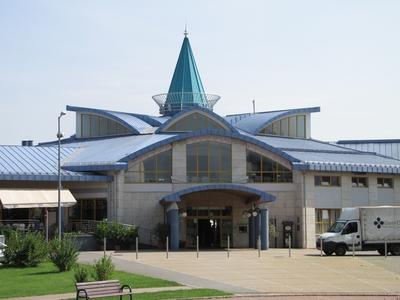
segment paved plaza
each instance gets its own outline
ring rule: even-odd
[[[119,269],[177,281],[190,286],[210,288],[215,288],[243,295],[267,294],[272,295],[318,295],[322,296],[337,295],[364,295],[377,296],[400,295],[400,257],[390,256],[386,258],[378,255],[374,252],[358,253],[353,258],[351,254],[343,257],[320,257],[318,250],[293,249],[290,257],[287,249],[272,249],[261,253],[260,259],[256,250],[232,250],[228,259],[226,251],[201,251],[197,260],[195,252],[170,252],[167,260],[165,252],[140,252],[137,260],[134,252],[118,252],[112,254],[114,261]],[[103,253],[95,252],[86,252],[81,254],[81,261],[89,262]]]

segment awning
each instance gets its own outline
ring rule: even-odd
[[[22,208],[45,208],[58,207],[58,191],[56,190],[23,189],[0,189],[0,202],[3,208],[7,209]],[[61,190],[61,207],[69,207],[77,204],[75,199],[69,190]]]

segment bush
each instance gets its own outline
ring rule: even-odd
[[[0,235],[4,235],[7,242],[7,240],[8,240],[10,236],[15,230],[12,226],[8,225],[4,225],[0,224]]]
[[[79,264],[75,266],[74,272],[74,276],[75,280],[77,283],[82,282],[87,282],[89,281],[90,273],[87,267],[83,265]]]
[[[69,238],[65,238],[61,240],[55,239],[50,242],[49,249],[49,257],[55,266],[56,265],[60,272],[69,271],[76,264],[78,257],[78,252],[74,242]]]
[[[94,267],[94,272],[93,277],[94,277],[96,281],[102,281],[111,279],[112,276],[115,268],[114,264],[112,262],[111,255],[109,256],[104,256],[95,262]]]
[[[158,223],[154,228],[153,231],[153,233],[156,237],[158,241],[159,247],[165,247],[166,239],[166,238],[169,234],[169,224]]]
[[[105,219],[104,221],[98,223],[94,233],[98,243],[103,244],[104,237],[107,238],[107,243],[109,246],[116,245],[120,246],[123,248],[127,248],[134,243],[136,238],[138,235],[138,227],[132,226],[127,226],[117,222],[108,223]]]
[[[18,266],[25,267],[32,267],[36,266],[45,260],[47,253],[47,245],[45,241],[43,236],[39,233],[23,233],[16,231],[12,231],[8,237],[7,246],[4,251],[4,263],[8,265]]]

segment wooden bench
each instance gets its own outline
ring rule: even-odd
[[[129,285],[121,285],[119,280],[110,280],[108,281],[103,281],[89,282],[77,283],[75,284],[76,288],[76,298],[77,300],[81,298],[90,299],[105,297],[112,296],[120,296],[120,300],[124,296],[129,294],[130,300],[132,300],[133,291]]]

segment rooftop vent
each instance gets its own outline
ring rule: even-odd
[[[33,140],[22,140],[21,145],[24,146],[33,146]]]

